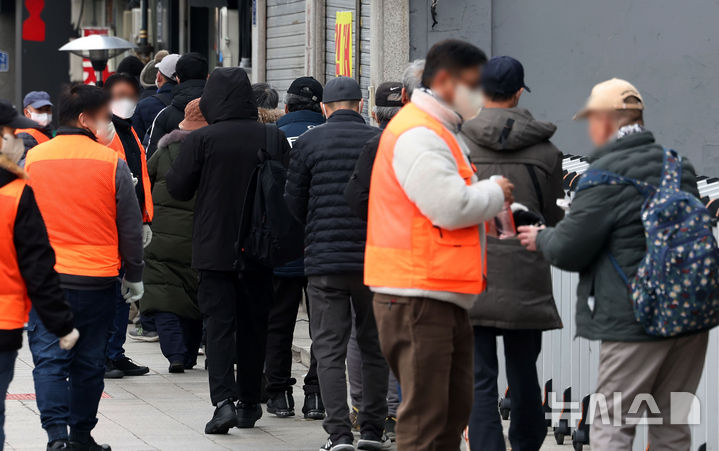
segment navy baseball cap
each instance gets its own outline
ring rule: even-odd
[[[507,95],[516,93],[520,88],[524,88],[526,91],[531,92],[530,88],[524,83],[524,69],[521,63],[517,60],[508,56],[498,56],[490,59],[483,68],[480,82],[483,90],[487,92]]]
[[[29,106],[35,108],[41,108],[47,106],[53,106],[50,100],[50,96],[47,92],[43,91],[30,91],[24,98],[23,104],[23,108],[27,108]]]
[[[384,82],[378,86],[375,92],[375,105],[383,107],[402,107],[402,98],[401,94],[402,90],[402,83],[398,82]]]
[[[323,94],[323,102],[328,103],[340,101],[362,100],[362,92],[360,87],[356,80],[352,78],[344,76],[337,76],[326,83]]]

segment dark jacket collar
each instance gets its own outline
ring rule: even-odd
[[[117,130],[128,131],[128,133],[132,125],[132,119],[124,119],[119,117],[115,115],[113,115],[112,120],[114,125]]]
[[[65,135],[83,135],[97,141],[96,137],[93,134],[86,130],[81,128],[61,126],[57,129],[56,136]]]
[[[353,110],[345,109],[335,111],[327,120],[327,123],[342,122],[352,122],[365,123],[365,121],[361,114]]]
[[[325,122],[325,120],[322,114],[314,111],[308,110],[302,110],[298,111],[290,112],[280,118],[277,122],[277,127],[282,127],[290,124],[299,122],[304,123],[308,123],[321,124]]]
[[[643,131],[643,132],[631,134],[616,140],[612,140],[603,146],[596,149],[590,156],[590,160],[593,161],[605,156],[612,152],[616,151],[645,146],[650,145],[655,143],[655,139],[652,132],[648,131]]]
[[[178,83],[172,82],[166,82],[163,86],[157,89],[156,93],[159,94],[159,93],[172,92],[172,91],[177,84]]]

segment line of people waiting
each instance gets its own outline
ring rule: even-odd
[[[322,420],[329,439],[319,450],[355,450],[353,428],[360,431],[356,449],[383,450],[396,438],[398,450],[457,450],[466,425],[472,449],[506,449],[497,407],[497,336],[502,336],[513,401],[509,440],[513,449],[539,450],[547,433],[535,363],[541,349],[541,331],[563,327],[552,296],[550,264],[580,273],[578,335],[603,341],[597,392],[652,393],[665,409],[670,391],[695,392],[703,365],[707,331],[661,340],[652,339],[635,323],[628,294],[615,267],[633,275],[645,252],[640,217],[641,195],[627,186],[595,186],[575,196],[567,219],[555,201],[563,197],[561,153],[550,141],[556,129],[517,105],[527,92],[522,63],[510,57],[488,58],[473,44],[449,39],[433,46],[425,60],[411,63],[401,81],[379,85],[372,114],[380,128],[365,123],[363,94],[356,80],[339,76],[322,85],[311,77],[298,78],[287,91],[284,111],[278,110],[279,97],[269,84],[252,84],[242,68],[217,68],[208,76],[207,63],[200,55],[162,55],[137,74],[117,73],[100,88],[78,85],[64,91],[58,105],[58,131],[48,129],[53,106],[45,92],[25,96],[25,119],[9,104],[1,102],[0,208],[7,209],[9,235],[3,243],[3,301],[13,307],[0,333],[0,383],[8,388],[23,322],[27,325],[42,424],[48,435],[48,449],[110,449],[91,438],[104,378],[140,375],[150,371],[123,355],[130,303],[140,300],[140,325],[131,337],[158,341],[173,374],[196,366],[198,349],[205,343],[213,415],[204,432],[226,434],[231,427],[252,428],[266,410],[280,417],[294,416],[291,342],[299,305],[306,300],[312,340],[311,364],[304,381],[304,417]],[[260,148],[277,147],[287,168],[286,205],[305,231],[303,258],[273,269],[249,260],[239,268],[234,246]],[[579,118],[587,118],[595,151],[593,165],[657,185],[662,171],[662,149],[643,125],[641,94],[628,82],[612,80],[596,86]],[[610,426],[597,421],[592,428],[593,449],[625,449],[633,441],[634,425]],[[653,447],[672,442],[678,450],[688,448],[690,437],[687,425],[649,427]],[[510,207],[519,226],[519,239],[499,239],[484,225]],[[681,189],[696,195],[696,178],[691,164],[684,162]],[[142,100],[141,80],[153,74],[158,90]],[[276,143],[267,143],[268,129],[277,126]],[[348,369],[352,406],[347,404]]]

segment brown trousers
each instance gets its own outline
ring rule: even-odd
[[[413,298],[375,294],[373,307],[379,333],[382,352],[400,383],[402,399],[398,412],[397,435],[397,451],[454,451],[459,449],[461,434],[467,424],[471,411],[473,395],[473,335],[467,311],[453,304],[427,298]]]

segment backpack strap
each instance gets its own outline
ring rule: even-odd
[[[664,153],[663,166],[661,184],[661,188],[679,191],[681,188],[681,178],[682,166],[681,157],[675,150],[664,147]]]
[[[596,169],[588,169],[581,177],[577,185],[575,192],[577,193],[588,188],[601,185],[627,185],[634,186],[643,196],[648,197],[654,193],[656,188],[648,183],[627,177],[608,171]]]
[[[527,163],[525,166],[528,172],[534,188],[536,192],[540,206],[540,213],[544,214],[544,210],[545,206],[541,187],[533,165]]]
[[[265,150],[269,157],[269,159],[281,161],[282,159],[279,153],[279,130],[276,125],[272,124],[265,124],[265,133],[266,137]]]

